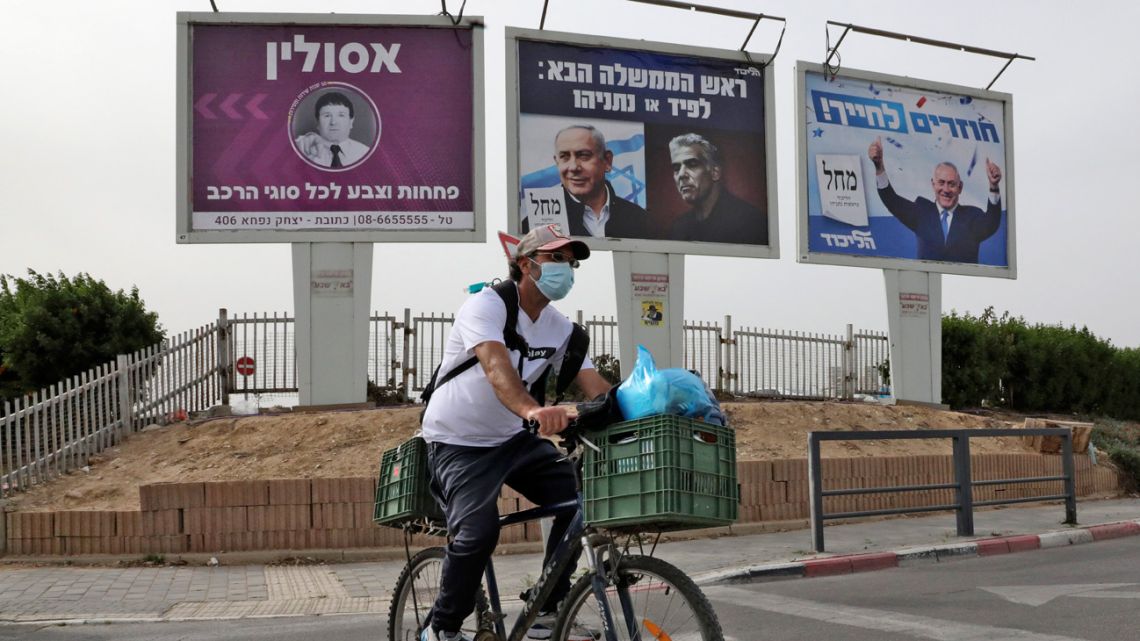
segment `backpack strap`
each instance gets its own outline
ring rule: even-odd
[[[492,288],[502,300],[506,308],[507,316],[503,331],[504,342],[509,351],[518,351],[525,356],[529,349],[527,342],[517,332],[518,315],[520,306],[518,286],[514,281],[508,280],[496,284]]]
[[[520,355],[517,369],[521,378],[524,363],[529,350],[529,344],[517,333],[517,328],[519,305],[519,295],[517,285],[514,281],[507,280],[496,284],[492,288],[504,303],[507,315],[503,330],[504,342],[509,351],[519,351]],[[426,406],[435,390],[474,366],[479,361],[475,355],[446,372],[442,378],[438,377],[440,364],[436,368],[421,395],[421,400]],[[542,380],[545,381],[545,373]]]
[[[582,326],[577,323],[572,323],[572,328],[567,347],[556,381],[556,404],[562,401],[566,392],[580,371],[588,352],[590,337],[588,331]]]

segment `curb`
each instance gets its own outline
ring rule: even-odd
[[[920,563],[943,562],[951,560],[1046,549],[1140,535],[1140,519],[1089,526],[1086,528],[1049,532],[1038,535],[1018,535],[979,539],[970,542],[935,546],[911,547],[888,552],[844,555],[812,558],[801,561],[755,565],[744,568],[708,572],[692,577],[697,586],[709,586],[840,575],[908,566]]]

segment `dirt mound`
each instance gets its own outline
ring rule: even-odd
[[[282,478],[327,478],[375,475],[381,452],[411,436],[418,427],[420,407],[400,407],[360,411],[230,417],[148,428],[90,460],[89,470],[76,472],[13,497],[10,511],[38,511],[78,509],[105,510],[138,510],[138,486],[151,483]],[[723,405],[737,433],[739,461],[805,457],[808,431],[1008,427],[1014,424],[999,419],[921,407],[828,402],[748,402]],[[822,445],[823,457],[950,454],[950,441],[941,440],[829,442]],[[974,453],[1008,453],[1032,451],[1017,438],[985,438],[971,442]]]

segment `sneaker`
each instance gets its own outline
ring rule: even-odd
[[[542,640],[546,640],[551,638],[557,615],[556,612],[546,612],[540,611],[535,621],[528,631],[526,639]]]
[[[434,630],[429,627],[424,630],[421,635],[420,641],[473,641],[471,638],[462,632],[449,633],[441,631]]]

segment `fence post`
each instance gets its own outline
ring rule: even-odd
[[[812,532],[813,550],[818,553],[824,552],[824,530],[821,458],[819,441],[815,432],[808,432],[808,472],[809,494],[809,515]]]
[[[405,391],[410,397],[411,387],[409,383],[409,376],[411,369],[410,364],[411,344],[410,346],[411,337],[414,333],[411,320],[411,312],[410,308],[405,308],[404,312],[403,335],[403,342],[402,351],[403,355],[402,370],[402,379]]]
[[[1072,433],[1071,428],[1068,433],[1062,437],[1062,459],[1063,473],[1065,477],[1064,484],[1064,490],[1066,495],[1065,504],[1066,518],[1064,524],[1077,525],[1076,493],[1075,486],[1075,467],[1073,457]]]
[[[732,393],[732,380],[734,372],[731,359],[733,346],[735,343],[732,333],[732,322],[731,315],[725,315],[723,334],[720,341],[722,346],[721,368],[719,381],[720,385],[720,391],[728,393]]]
[[[953,464],[954,468],[957,500],[957,536],[974,536],[974,530],[971,468],[969,436],[965,431],[961,431],[957,436],[952,437],[953,445]]]
[[[231,369],[232,363],[230,337],[230,329],[228,321],[228,312],[226,308],[220,308],[218,313],[217,330],[218,337],[217,346],[217,353],[218,373],[222,405],[229,405],[229,394],[232,390],[232,374]]]
[[[857,367],[856,361],[853,325],[849,323],[846,326],[846,338],[844,346],[843,359],[843,398],[846,400],[852,400],[854,395],[856,376],[855,372]]]
[[[397,347],[398,331],[401,327],[401,323],[397,321],[393,314],[388,332],[389,355],[390,357],[389,362],[391,382],[393,387],[399,390],[403,384],[402,378],[398,377],[398,371],[403,365],[398,356]],[[405,385],[403,389],[404,400],[407,401],[409,392]]]
[[[8,538],[7,537],[6,518],[9,511],[9,501],[6,499],[0,499],[0,555],[7,554],[8,550],[7,542]]]
[[[134,431],[132,402],[130,396],[130,379],[129,375],[130,365],[130,355],[119,354],[116,361],[116,379],[118,390],[118,400],[121,425],[119,437],[120,441],[129,433]]]

